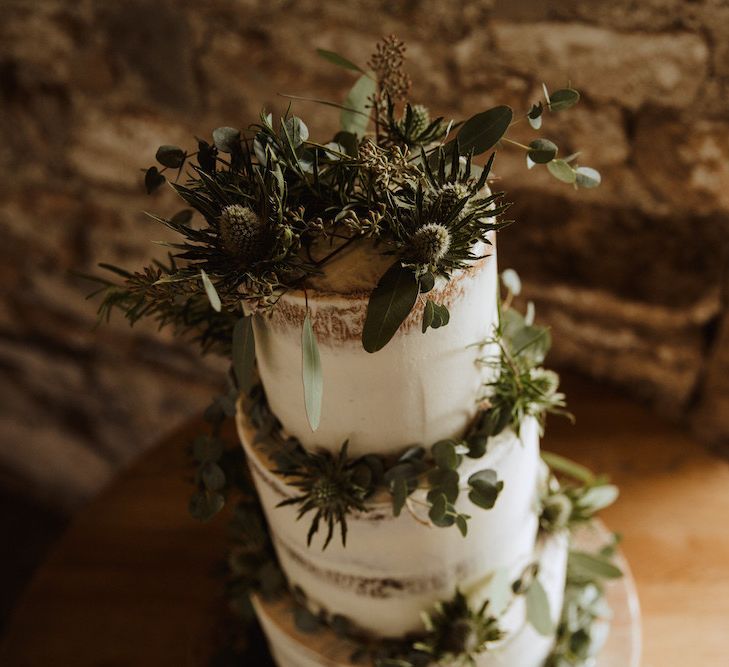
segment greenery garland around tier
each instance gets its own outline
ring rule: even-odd
[[[197,340],[205,351],[216,351],[246,360],[249,378],[253,352],[250,313],[267,314],[288,290],[307,290],[313,277],[325,275],[329,262],[351,245],[364,242],[393,260],[370,295],[362,336],[363,349],[373,353],[386,345],[420,299],[425,302],[422,332],[448,325],[449,309],[430,295],[438,280],[448,280],[455,271],[467,268],[487,254],[493,232],[509,223],[502,217],[509,206],[502,191],[492,192],[488,186],[496,151],[507,146],[523,151],[527,167],[543,166],[557,179],[575,187],[592,188],[601,183],[598,171],[578,164],[578,154],[560,157],[558,146],[544,136],[518,141],[511,137],[516,126],[525,126],[524,135],[541,130],[543,118],[578,104],[580,93],[569,87],[548,92],[519,115],[506,105],[492,107],[463,120],[445,120],[409,98],[411,83],[404,67],[405,45],[393,36],[381,40],[365,67],[334,53],[319,49],[321,57],[358,77],[342,104],[288,95],[299,104],[319,102],[339,110],[341,128],[329,141],[313,140],[304,121],[289,110],[280,119],[262,111],[259,121],[245,130],[220,126],[191,150],[171,145],[160,146],[155,155],[158,165],[145,169],[145,187],[150,194],[168,182],[188,207],[170,216],[149,216],[178,235],[166,262],[155,261],[137,272],[102,263],[119,280],[96,277],[102,319],[119,309],[131,323],[147,317]],[[323,388],[318,346],[308,309],[302,332],[304,394],[307,416],[314,431],[319,425]]]

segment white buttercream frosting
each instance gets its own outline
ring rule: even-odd
[[[537,421],[530,418],[524,422],[519,437],[509,429],[490,439],[485,456],[477,460],[465,458],[459,470],[463,490],[456,504],[457,510],[471,516],[467,537],[463,537],[455,526],[440,528],[428,524],[424,490],[415,491],[409,502],[409,510],[394,518],[389,499],[372,504],[370,512],[349,515],[347,545],[343,547],[337,535],[325,551],[321,551],[322,535],[316,536],[311,546],[307,546],[308,520],[297,520],[297,506],[276,507],[283,499],[298,495],[298,490],[272,471],[273,463],[253,445],[254,433],[248,428],[243,413],[239,411],[239,426],[253,476],[269,525],[280,563],[290,583],[304,590],[312,607],[347,616],[359,627],[375,635],[397,637],[421,627],[420,613],[438,601],[451,597],[457,586],[465,590],[487,583],[491,572],[503,568],[515,572],[529,563],[534,547],[537,530],[537,489],[540,464]],[[494,469],[504,486],[493,509],[485,510],[472,504],[467,494],[467,480],[470,475],[485,468]]]
[[[495,248],[483,246],[483,254],[494,253],[466,270],[454,272],[449,282],[440,277],[428,297],[450,309],[450,324],[421,333],[421,321],[426,295],[421,295],[413,312],[385,347],[372,355],[364,350],[360,338],[370,292],[352,278],[351,267],[359,264],[352,259],[326,268],[334,276],[318,291],[285,293],[268,316],[255,316],[254,323],[257,363],[270,406],[288,433],[297,438],[305,447],[337,451],[347,439],[351,455],[391,454],[414,442],[429,445],[441,439],[460,436],[475,414],[488,369],[476,361],[487,352],[478,345],[493,335],[496,318],[497,274]],[[323,374],[323,396],[320,426],[313,433],[307,419],[303,397],[301,332],[307,301],[318,343]],[[370,260],[381,276],[383,257],[369,253]]]
[[[357,647],[350,641],[337,636],[332,631],[322,630],[312,634],[305,634],[296,629],[292,620],[290,601],[268,602],[256,597],[254,605],[274,656],[279,667],[352,667],[351,656]],[[521,612],[519,621],[515,623],[510,620],[504,639],[487,648],[488,650],[476,656],[476,667],[541,667],[549,654],[555,639],[541,635],[526,621],[523,596],[516,596],[509,603],[509,613],[516,610]],[[533,554],[539,565],[539,580],[546,592],[553,621],[558,622],[563,602],[568,541],[566,533],[543,537]]]

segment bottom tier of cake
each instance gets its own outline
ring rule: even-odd
[[[356,654],[360,645],[355,641],[341,637],[331,630],[323,627],[311,632],[302,632],[294,621],[294,601],[289,597],[268,601],[256,596],[253,602],[259,619],[267,637],[272,655],[279,667],[353,667],[363,661],[354,662],[352,656]],[[492,612],[498,615],[499,625],[504,633],[502,639],[489,643],[485,650],[476,656],[476,667],[541,667],[548,658],[554,643],[554,636],[541,634],[529,623],[524,594],[513,592],[509,584],[500,594],[501,599],[492,601]],[[562,609],[569,537],[564,533],[542,536],[538,543],[534,561],[538,564],[537,577],[546,594],[553,623],[556,628]],[[471,605],[480,605],[485,598],[495,592],[493,586],[487,584],[474,591],[464,591]]]

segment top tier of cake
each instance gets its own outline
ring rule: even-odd
[[[493,335],[496,320],[497,276],[495,247],[485,246],[482,255],[488,255],[465,270],[454,272],[448,281],[440,277],[427,297],[450,309],[449,325],[422,333],[421,327],[426,298],[421,294],[414,310],[385,347],[372,355],[363,349],[361,335],[371,290],[393,259],[370,247],[355,244],[327,264],[327,277],[313,282],[307,292],[290,291],[281,298],[268,316],[254,317],[257,363],[271,408],[286,430],[307,448],[337,451],[348,439],[350,455],[393,454],[414,443],[429,445],[443,438],[461,437],[477,411],[477,404],[490,370],[478,360],[492,353],[482,343]],[[303,396],[301,330],[308,306],[320,352],[324,384],[320,426],[314,433],[308,424]]]

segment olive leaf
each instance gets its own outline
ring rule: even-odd
[[[207,296],[211,306],[216,312],[221,312],[222,304],[219,296],[214,285],[213,284],[205,271],[202,268],[200,273],[203,285]]]
[[[255,356],[255,341],[252,326],[252,316],[246,316],[239,319],[234,326],[232,341],[232,351],[233,367],[238,387],[243,392],[247,394],[253,386],[254,378]]]
[[[308,311],[304,320],[302,335],[302,369],[305,405],[308,420],[312,431],[316,431],[320,422],[323,387],[323,378],[319,351],[317,341],[312,326],[310,314]]]
[[[623,572],[616,566],[611,563],[609,559],[598,554],[591,554],[580,551],[570,551],[568,562],[568,576],[580,580],[587,579],[591,579],[596,577],[608,579],[620,578]]]
[[[358,79],[350,90],[344,102],[344,107],[341,112],[340,119],[341,127],[343,131],[351,133],[359,137],[365,134],[370,119],[369,106],[371,97],[375,94],[376,84],[374,79],[367,75],[363,75]]]
[[[592,484],[595,479],[594,474],[588,468],[562,456],[550,452],[542,451],[541,457],[551,470],[567,475],[586,484]]]
[[[365,74],[365,72],[357,65],[346,58],[335,52],[319,48],[315,51],[320,57],[338,66]]]
[[[551,615],[549,601],[545,590],[538,578],[534,578],[526,593],[527,618],[529,622],[540,635],[547,636],[551,635],[555,629],[554,623]]]
[[[467,120],[460,129],[457,136],[460,154],[466,155],[472,151],[474,155],[479,155],[496,145],[506,132],[511,122],[513,115],[511,108],[505,105],[501,105],[475,115]]]
[[[362,341],[365,350],[372,353],[382,349],[392,338],[402,323],[411,312],[418,295],[418,282],[413,271],[409,268],[403,267],[399,260],[394,262],[382,277],[370,296],[367,312],[362,334]]]

